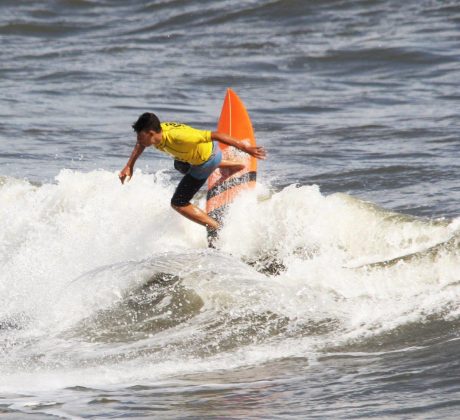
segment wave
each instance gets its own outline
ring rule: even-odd
[[[130,183],[121,187],[116,173],[101,171],[85,173],[63,170],[52,184],[33,185],[22,180],[5,177],[0,180],[0,267],[2,274],[0,301],[0,351],[4,356],[0,372],[18,381],[32,369],[36,376],[72,372],[65,382],[69,386],[80,370],[105,366],[119,380],[115,363],[126,363],[121,375],[128,375],[128,366],[136,361],[156,366],[157,374],[169,375],[184,369],[216,368],[257,363],[281,357],[296,357],[334,349],[358,349],[376,350],[399,348],[425,340],[428,330],[442,330],[447,338],[459,321],[458,304],[460,285],[456,270],[459,260],[458,234],[459,220],[424,219],[392,212],[345,194],[322,195],[317,186],[291,185],[278,192],[261,185],[255,191],[242,195],[230,208],[215,251],[207,249],[205,230],[174,213],[168,206],[173,187],[167,173],[144,174],[138,170]],[[142,375],[144,370],[135,368],[133,375]],[[410,341],[403,331],[410,331]],[[61,365],[56,371],[56,358]]]

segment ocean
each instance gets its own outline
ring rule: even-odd
[[[180,1],[176,0],[4,0],[0,1],[0,417],[7,419],[149,419],[221,419],[392,418],[455,419],[460,409],[460,192],[458,177],[460,166],[460,3],[456,0],[323,0]],[[216,249],[208,249],[205,230],[172,211],[169,201],[180,178],[168,156],[149,149],[139,158],[132,181],[122,186],[118,177],[136,142],[131,125],[143,111],[155,112],[162,121],[175,121],[214,131],[228,86],[244,101],[252,120],[258,144],[267,148],[268,159],[259,163],[257,189],[241,194],[229,209]],[[205,194],[201,190],[194,202],[204,208]]]

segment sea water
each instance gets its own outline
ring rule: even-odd
[[[460,401],[459,331],[460,323],[458,137],[460,7],[456,1],[242,1],[61,1],[0,2],[0,87],[0,412],[6,418],[426,418],[457,418]],[[257,141],[268,149],[268,160],[259,164],[257,189],[242,194],[230,208],[215,251],[207,248],[205,230],[176,214],[168,204],[179,179],[168,157],[149,149],[139,158],[132,181],[122,186],[117,174],[127,161],[136,139],[130,126],[144,110],[155,112],[162,120],[179,121],[204,129],[215,129],[226,88],[231,86],[243,100],[253,120]],[[194,201],[204,208],[204,191]]]

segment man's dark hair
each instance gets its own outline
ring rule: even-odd
[[[161,128],[160,121],[155,114],[146,112],[140,116],[136,122],[131,126],[137,134],[142,131],[148,131],[152,130],[156,132],[161,132]]]

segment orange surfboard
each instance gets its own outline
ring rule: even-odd
[[[213,172],[208,179],[207,199],[206,210],[209,215],[221,223],[226,209],[229,205],[241,191],[256,187],[257,159],[231,146],[219,143],[223,156],[223,160],[230,160],[240,162],[245,164],[245,168],[235,173],[230,173],[225,169],[218,169]],[[240,141],[244,141],[252,146],[256,146],[255,136],[250,118],[242,101],[232,89],[228,89],[225,97],[218,124],[217,130],[227,134]]]

